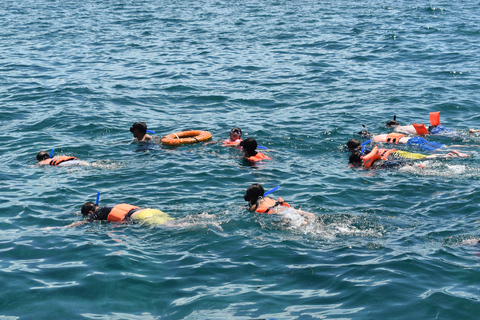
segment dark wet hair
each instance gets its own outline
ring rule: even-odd
[[[400,123],[396,121],[396,115],[394,115],[393,120],[389,120],[386,124],[386,127],[392,127],[400,125]]]
[[[230,131],[230,133],[235,132],[240,133],[238,134],[242,135],[242,130],[240,128],[236,127],[234,128]]]
[[[99,206],[92,202],[87,202],[82,206],[81,213],[84,215],[88,215],[90,211],[91,212],[95,212],[99,207]]]
[[[362,158],[361,160],[362,154],[362,153],[360,149],[357,149],[353,151],[349,157],[349,163],[355,165],[361,165],[362,163]]]
[[[252,206],[253,205],[257,202],[258,198],[263,196],[264,192],[265,193],[263,188],[260,184],[256,183],[254,183],[248,188],[245,195],[244,196],[244,200],[249,202]]]
[[[240,143],[240,147],[241,146],[247,150],[247,151],[250,155],[254,155],[256,154],[257,142],[254,138],[248,138],[246,139]]]
[[[135,129],[145,134],[147,131],[147,126],[145,122],[135,122],[130,128],[130,132],[133,133]]]
[[[357,133],[360,135],[360,136],[365,138],[373,136],[372,135],[372,134],[366,130],[363,130]]]
[[[36,157],[37,161],[42,161],[47,159],[50,158],[49,152],[48,154],[46,151],[41,151],[39,152],[38,152]]]
[[[361,142],[357,139],[352,139],[348,141],[346,145],[348,150],[353,150],[360,146],[361,144]]]
[[[386,127],[392,127],[400,125],[400,123],[396,121],[392,120],[391,120],[386,123]]]

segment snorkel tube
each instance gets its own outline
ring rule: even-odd
[[[55,148],[52,148],[51,153],[50,152],[49,158],[52,158],[54,153]]]
[[[361,144],[362,148],[361,152],[363,156],[365,150],[366,144],[370,143],[371,141],[371,139]]]
[[[147,133],[150,133],[155,134],[155,131],[151,130],[146,130]]]
[[[100,191],[98,191],[97,193],[96,202],[97,207],[99,205]]]
[[[271,193],[279,189],[281,187],[279,186],[276,187],[264,193],[263,196],[266,196]]]

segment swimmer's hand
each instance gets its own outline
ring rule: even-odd
[[[41,228],[41,230],[49,230],[63,228],[61,227],[44,227],[46,228]]]

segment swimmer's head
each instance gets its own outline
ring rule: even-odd
[[[246,139],[240,143],[240,146],[242,146],[243,150],[246,152],[251,155],[255,155],[256,154],[257,142],[254,138],[248,138]]]
[[[393,127],[398,126],[401,124],[397,121],[396,120],[396,116],[395,114],[393,120],[389,120],[386,124],[386,127]]]
[[[130,128],[130,132],[133,133],[134,137],[137,138],[141,139],[146,134],[147,130],[147,126],[145,122],[135,122]]]
[[[99,206],[92,202],[87,202],[82,206],[81,213],[85,216],[93,213],[99,208],[100,208]]]
[[[357,148],[361,145],[361,142],[357,139],[352,139],[348,141],[346,145],[348,150],[353,150]]]
[[[38,162],[39,160],[39,162],[50,158],[49,152],[48,154],[46,151],[40,151],[39,153],[38,151],[36,158]]]
[[[259,197],[263,196],[263,195],[265,192],[263,188],[260,184],[256,183],[254,183],[248,188],[245,195],[244,196],[244,200],[248,202],[249,202],[250,205],[254,205],[257,201]]]
[[[353,165],[354,166],[361,166],[362,164],[362,153],[360,149],[355,149],[351,154],[349,158],[349,163]]]
[[[361,130],[363,131],[358,132],[359,135],[364,138],[368,138],[372,136],[372,134],[366,130]]]
[[[230,131],[230,139],[233,141],[241,138],[242,134],[242,132],[240,128],[236,127]]]

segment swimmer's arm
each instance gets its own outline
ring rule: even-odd
[[[43,230],[47,230],[56,229],[72,227],[78,227],[83,225],[89,222],[88,220],[84,220],[82,221],[75,222],[73,223],[65,226],[51,227],[47,227],[41,229]]]
[[[83,221],[78,221],[64,227],[78,227],[88,223],[90,221],[86,220],[81,220]]]
[[[226,147],[239,147],[241,142],[239,141],[231,144],[229,144],[223,143],[223,146]]]
[[[313,219],[315,219],[315,215],[313,213],[302,211],[304,210],[299,209],[297,210],[299,214],[303,217],[307,218],[308,220]]]

